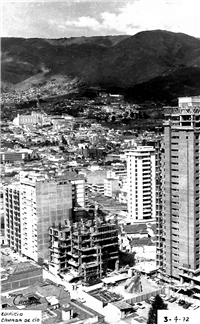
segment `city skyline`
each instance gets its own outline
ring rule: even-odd
[[[200,2],[195,0],[190,1],[186,0],[164,1],[166,0],[152,1],[146,1],[142,0],[132,1],[120,0],[119,2],[113,1],[97,1],[93,2],[89,1],[34,1],[28,2],[19,0],[15,1],[3,0],[1,7],[1,14],[2,18],[1,33],[2,37],[46,38],[80,37],[81,36],[89,37],[94,36],[119,35],[125,34],[132,35],[142,31],[159,29],[183,33],[196,37],[200,37]]]

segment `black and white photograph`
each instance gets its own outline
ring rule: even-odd
[[[1,231],[0,235],[1,253],[0,261],[1,275],[0,296],[1,322],[8,322],[44,324],[105,324],[197,324],[200,316],[200,0],[113,0],[109,1],[75,0],[45,1],[1,0],[1,71],[0,78],[1,92],[0,203]]]

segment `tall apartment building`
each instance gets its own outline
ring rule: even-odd
[[[20,252],[30,258],[36,261],[36,262],[49,259],[49,237],[48,230],[50,226],[72,221],[72,186],[70,182],[65,179],[60,178],[54,179],[49,179],[40,174],[34,173],[24,174],[20,179],[20,182],[13,187],[13,185],[9,185],[5,190],[5,233],[10,247]]]
[[[199,244],[200,236],[199,228],[200,222],[200,217],[199,171],[200,155],[199,151],[200,147],[200,96],[188,98],[179,98],[179,103],[178,107],[166,107],[165,112],[166,118],[164,136],[164,156],[163,185],[163,233],[160,238],[163,242],[163,251],[160,252],[163,257],[163,266],[161,272],[166,281],[175,281],[188,282],[196,285],[200,283],[200,248]]]
[[[85,178],[73,173],[68,173],[61,176],[50,176],[37,173],[26,173],[21,172],[20,181],[14,185],[8,185],[5,189],[5,233],[9,244],[13,249],[18,251],[36,261],[49,260],[49,240],[48,227],[69,224],[85,217]],[[74,207],[78,207],[76,211]]]
[[[156,180],[156,232],[156,262],[158,267],[162,267],[163,265],[163,259],[162,255],[163,247],[163,241],[159,238],[162,234],[163,229],[162,218],[162,172],[163,168],[162,164],[163,162],[162,158],[163,148],[163,138],[164,137],[160,136],[153,140],[145,140],[143,141],[143,145],[151,146],[154,147],[155,151],[155,170],[156,176],[155,174]]]
[[[108,267],[114,268],[115,263],[118,259],[118,229],[116,223],[110,223],[98,220],[94,221],[90,220],[75,223],[70,226],[65,225],[65,226],[50,227],[49,231],[50,239],[50,270],[56,274],[64,274],[69,271],[73,276],[82,278],[86,282],[102,277],[106,272]]]
[[[21,230],[20,209],[20,192],[19,183],[13,183],[6,187],[4,189],[4,217],[5,237],[8,245],[14,250],[18,252],[21,252]]]
[[[156,185],[155,180],[155,151],[153,147],[143,146],[138,146],[137,148],[127,152],[127,171],[128,203],[128,212],[131,219],[135,222],[152,219],[155,218],[155,205],[156,201],[155,196],[155,189]]]

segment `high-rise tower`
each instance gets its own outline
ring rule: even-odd
[[[127,153],[127,175],[128,197],[128,210],[130,218],[132,218],[134,222],[136,222],[144,220],[148,220],[155,217],[155,185],[156,187],[155,178],[155,151],[153,147],[144,146],[140,146],[132,150]]]
[[[164,154],[163,159],[164,163],[163,178],[163,234],[160,236],[163,241],[163,267],[162,272],[165,278],[171,278],[168,280],[194,283],[200,281],[197,277],[200,275],[200,269],[199,252],[200,254],[199,241],[200,237],[199,230],[199,200],[200,196],[199,191],[199,167],[200,114],[200,96],[188,98],[179,98],[179,103],[178,107],[165,107],[165,115],[169,119],[165,121],[164,144]]]
[[[20,182],[14,185],[9,185],[5,189],[5,230],[6,238],[10,247],[15,250],[18,251],[37,262],[49,259],[49,227],[61,224],[66,224],[72,222],[72,186],[70,181],[61,177],[49,179],[43,175],[35,173],[21,175]]]

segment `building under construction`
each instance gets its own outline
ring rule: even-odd
[[[108,268],[114,268],[117,260],[118,262],[118,228],[116,223],[114,221],[113,223],[99,220],[89,220],[85,221],[77,222],[71,225],[49,227],[50,243],[50,267],[55,273],[60,274],[70,273],[75,277],[82,279],[85,283],[100,279],[105,275]]]

